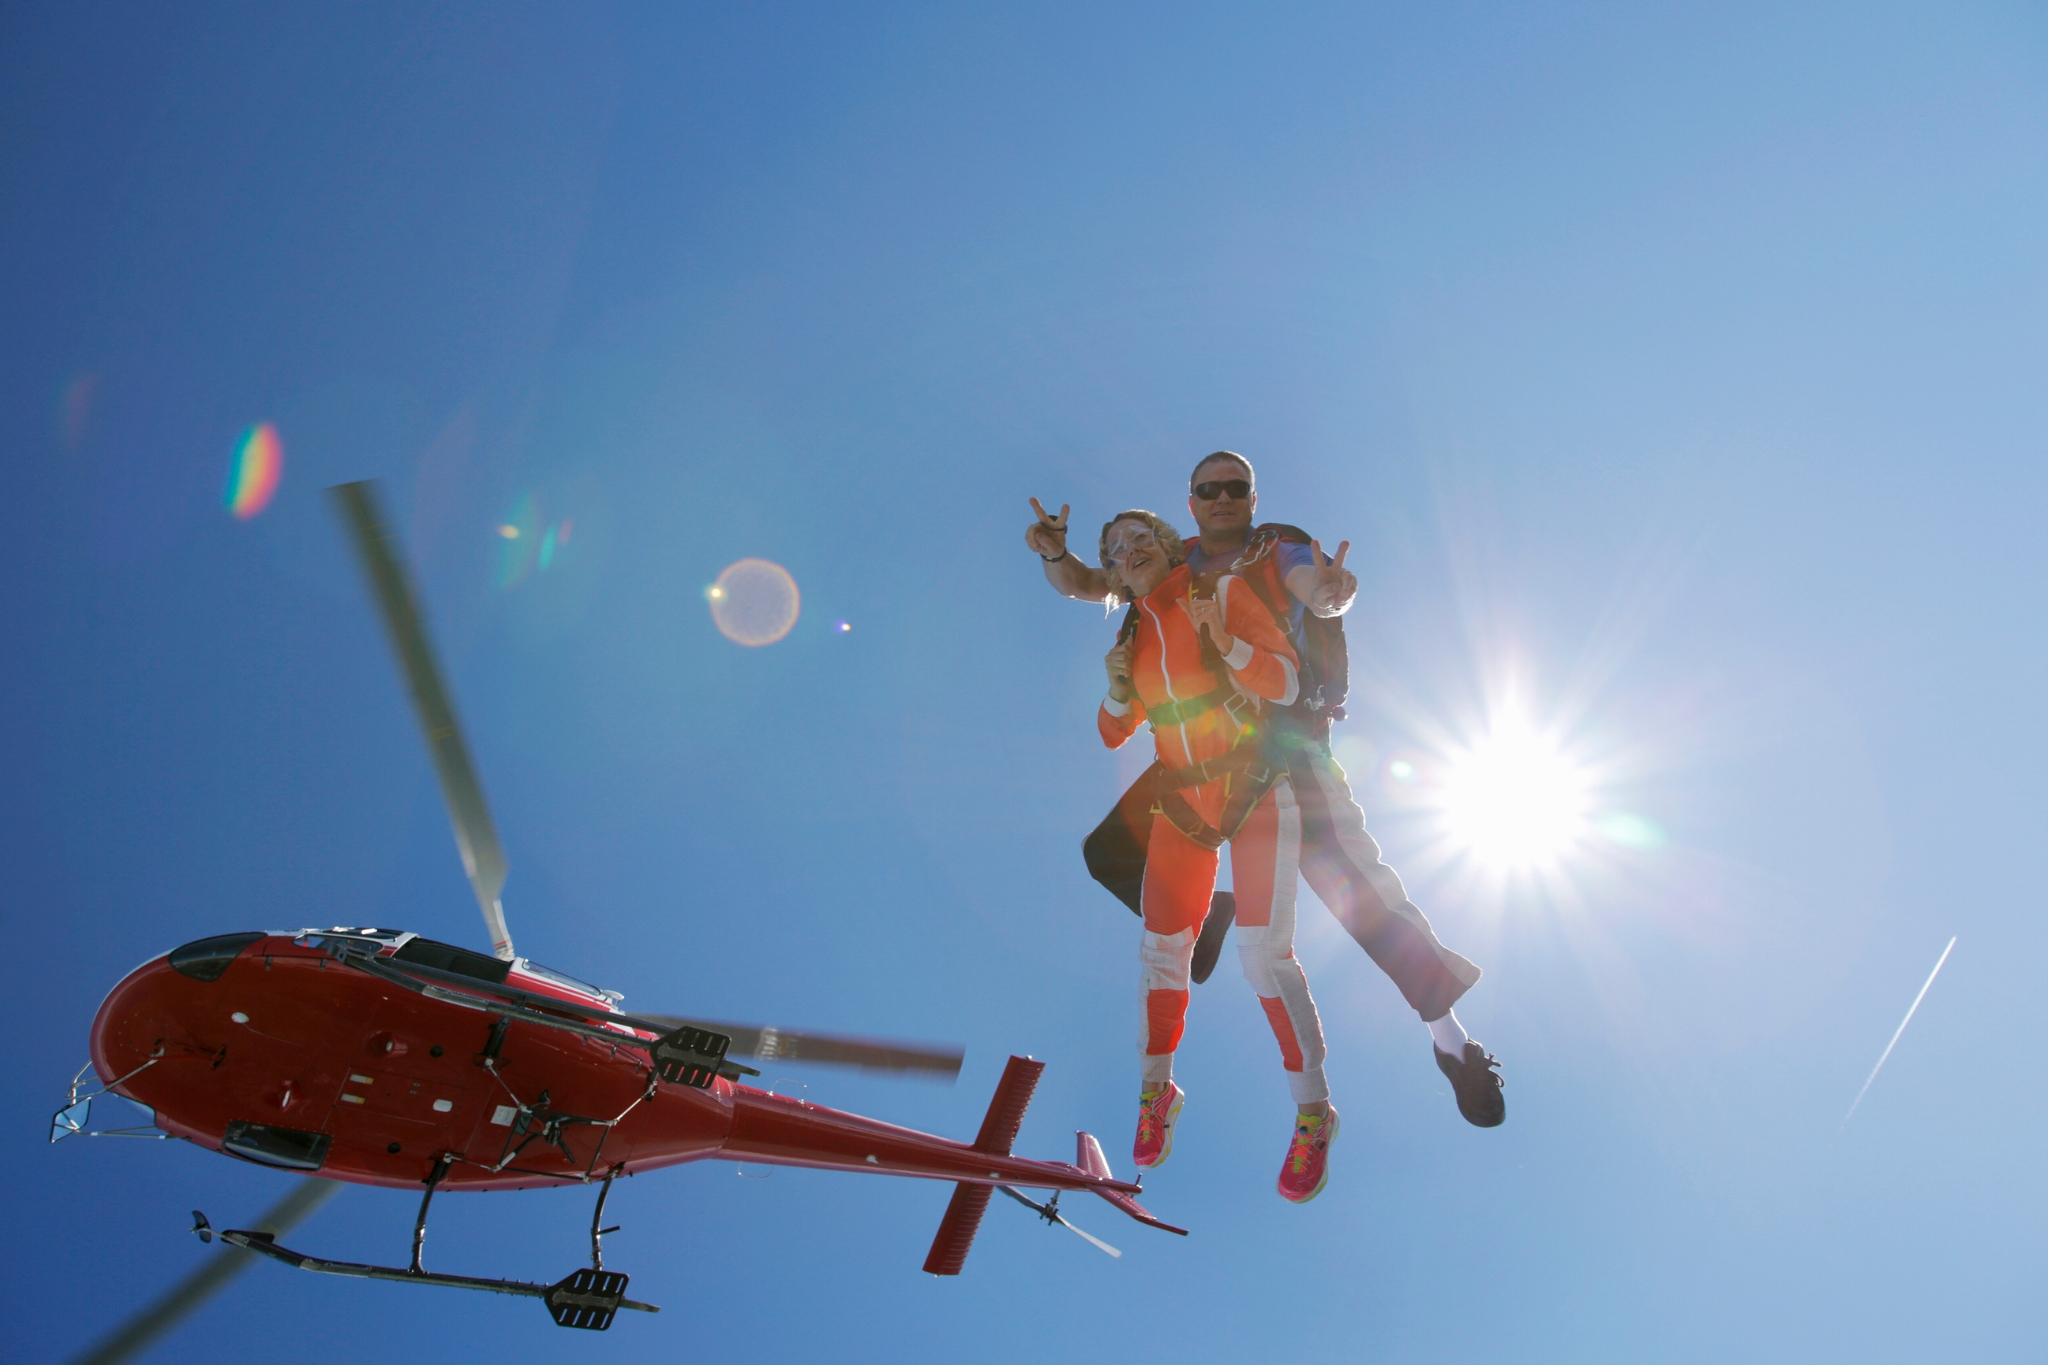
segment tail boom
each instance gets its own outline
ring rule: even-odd
[[[1068,1163],[1031,1160],[1008,1152],[1043,1063],[1014,1057],[997,1091],[975,1143],[960,1142],[741,1085],[731,1086],[732,1121],[715,1155],[726,1160],[925,1178],[984,1185],[1008,1184],[1047,1189],[1095,1190],[1098,1186],[1136,1195],[1141,1187],[1084,1171]]]

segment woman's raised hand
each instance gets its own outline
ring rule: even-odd
[[[1131,694],[1130,665],[1131,641],[1122,641],[1103,656],[1109,680],[1109,695],[1120,703],[1128,700]]]
[[[1181,604],[1199,633],[1206,628],[1211,642],[1219,654],[1227,656],[1235,650],[1237,642],[1225,629],[1222,604],[1212,597],[1184,600]]]
[[[1059,559],[1066,551],[1067,522],[1071,506],[1063,504],[1057,517],[1048,514],[1037,498],[1033,497],[1029,500],[1036,518],[1025,534],[1027,546],[1043,558]]]

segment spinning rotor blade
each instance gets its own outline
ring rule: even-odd
[[[1045,1221],[1063,1226],[1114,1258],[1121,1258],[1120,1251],[1069,1222],[1057,1211],[1056,1194],[1054,1200],[1045,1204],[1040,1204],[1021,1194],[1011,1186],[999,1185],[995,1187],[1014,1200],[1035,1211]]]
[[[942,1078],[950,1083],[960,1073],[964,1052],[961,1048],[810,1033],[658,1015],[639,1016],[672,1028],[689,1025],[729,1036],[732,1041],[726,1056],[736,1059],[860,1067],[864,1070]]]
[[[239,1247],[225,1246],[208,1258],[201,1266],[114,1330],[85,1353],[75,1357],[70,1365],[114,1365],[139,1353],[238,1276],[257,1256]],[[281,1236],[308,1217],[341,1186],[334,1181],[313,1177],[304,1179],[262,1217],[256,1228]]]
[[[381,507],[372,481],[336,485],[328,489],[348,530],[379,607],[389,640],[404,673],[417,717],[435,767],[466,872],[489,931],[494,955],[505,961],[515,956],[500,899],[508,865],[427,635],[424,618],[392,528]]]

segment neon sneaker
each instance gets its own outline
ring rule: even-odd
[[[1164,1164],[1172,1148],[1173,1131],[1185,1100],[1185,1093],[1169,1080],[1159,1089],[1141,1093],[1139,1122],[1133,1149],[1134,1164],[1142,1169],[1152,1169]]]
[[[1297,1204],[1309,1202],[1321,1193],[1328,1180],[1328,1150],[1339,1129],[1338,1113],[1333,1107],[1326,1119],[1298,1114],[1295,1129],[1277,1184],[1281,1196]]]

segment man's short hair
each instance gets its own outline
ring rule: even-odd
[[[1202,469],[1217,460],[1227,460],[1233,462],[1243,470],[1246,481],[1256,487],[1256,478],[1251,463],[1243,456],[1233,451],[1219,450],[1202,458],[1190,473],[1189,484],[1191,493]]]

